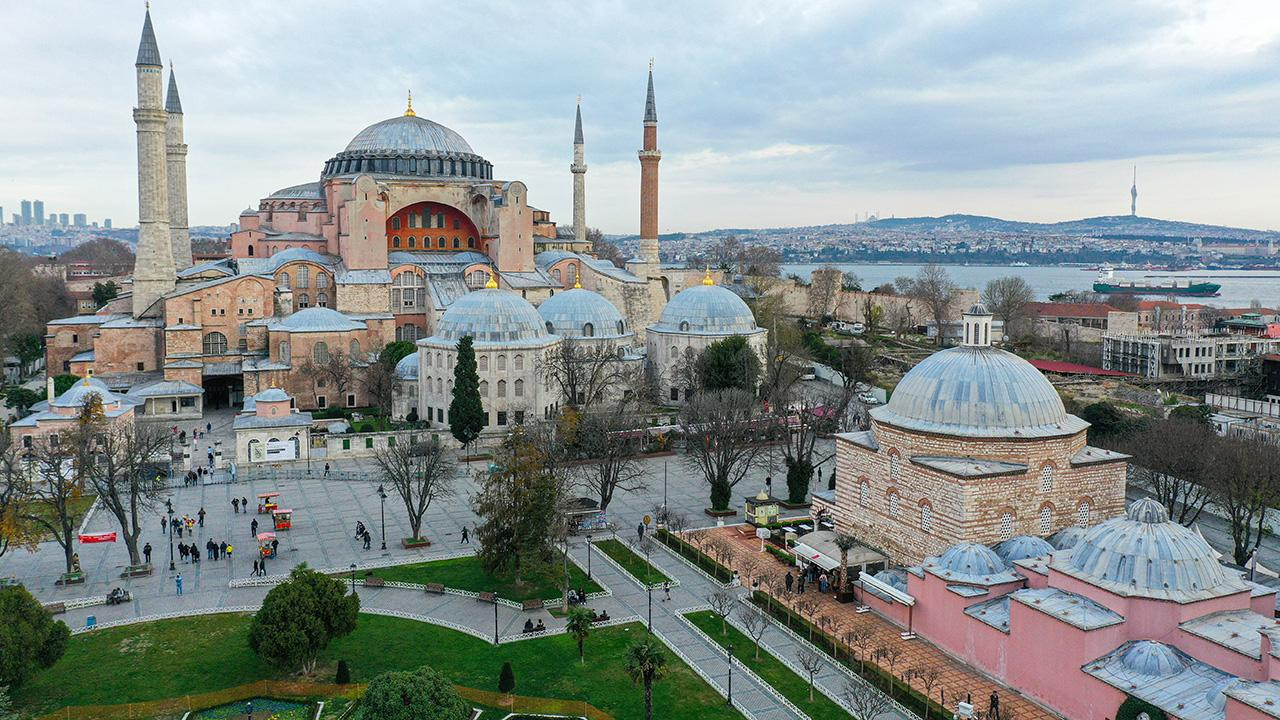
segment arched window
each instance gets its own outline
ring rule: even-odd
[[[255,253],[254,252],[254,246],[250,244],[247,248],[247,253],[249,257],[253,257]]]
[[[328,362],[330,356],[326,342],[321,341],[316,343],[313,347],[313,358],[316,363],[324,363]]]
[[[622,319],[617,322],[617,331],[619,335],[625,334],[625,323]]]
[[[1005,511],[1001,516],[999,531],[999,538],[1002,540],[1007,540],[1013,536],[1013,518],[1011,513]]]
[[[891,492],[888,496],[888,513],[890,517],[896,518],[898,515],[900,498],[897,492]]]
[[[1053,488],[1053,467],[1050,465],[1046,465],[1041,469],[1040,482],[1040,488],[1041,492],[1050,492]]]
[[[303,293],[298,296],[297,306],[301,309],[304,308],[308,308],[310,305],[310,298],[307,293]]]
[[[681,321],[679,326],[680,331],[685,332],[689,331],[690,325],[688,321]]]
[[[401,230],[401,218],[397,216],[392,218],[392,230]]]
[[[467,247],[471,249],[475,248],[475,237],[467,237]]]
[[[513,357],[514,365],[514,369],[519,371],[524,369],[524,360],[523,355],[518,354]]]
[[[545,327],[548,334],[554,334],[554,329],[552,324],[549,320],[545,323]]]
[[[497,371],[506,371],[506,358],[505,354],[501,354],[497,356]]]
[[[589,322],[584,324],[583,329],[583,333],[584,337],[594,337],[594,328],[592,323]]]
[[[1049,535],[1052,531],[1052,510],[1050,506],[1046,505],[1040,509],[1039,516],[1039,535]]]
[[[452,247],[455,249],[460,249],[461,245],[460,244],[460,240],[457,236],[452,239]]]
[[[927,533],[932,531],[932,507],[927,503],[920,506],[920,524],[921,530]]]
[[[327,308],[328,306],[328,298],[327,293],[323,292],[317,293],[317,298],[316,303],[318,307]]]
[[[514,397],[524,397],[524,382],[521,378],[514,381]]]
[[[329,284],[329,277],[326,273],[322,272],[318,272],[316,278],[316,288],[327,288]]]
[[[481,381],[479,385],[479,393],[483,398],[488,396],[488,381]]]
[[[561,270],[558,268],[556,268],[551,271],[551,273],[554,279],[559,283],[562,279],[561,274]]]
[[[445,249],[446,245],[446,239],[443,237],[439,237],[437,243],[438,249]]]
[[[505,398],[507,394],[507,384],[505,380],[499,380],[497,384],[497,397],[501,398]]]
[[[477,367],[478,371],[488,371],[488,355],[481,355],[477,360]]]
[[[436,378],[436,390],[437,394],[443,394],[443,382],[441,378]]]
[[[433,357],[431,353],[425,353],[424,355],[425,363],[426,367],[433,367]]]
[[[296,287],[301,288],[306,288],[310,287],[310,268],[304,265],[297,268],[297,280]]]
[[[225,354],[227,350],[227,339],[225,335],[219,332],[210,332],[205,335],[203,339],[203,353],[206,355],[218,355]]]
[[[416,238],[413,236],[409,236],[407,239],[408,243],[408,247],[412,249],[416,249]]]
[[[394,248],[401,248],[401,240],[399,236],[393,236],[392,243]]]
[[[277,279],[277,283],[280,288],[288,289],[291,287],[290,282],[290,278],[289,273],[283,272],[279,274]]]
[[[359,358],[361,355],[361,347],[358,339],[351,339],[349,346],[349,353],[352,358]]]
[[[678,357],[678,349],[674,346],[669,347],[669,358],[673,360]]]
[[[282,341],[279,345],[279,357],[281,362],[285,363],[289,363],[291,359],[290,344],[288,341]]]
[[[1091,517],[1091,509],[1090,504],[1087,500],[1080,503],[1077,510],[1077,524],[1081,527],[1088,527]]]
[[[899,479],[901,462],[899,456],[895,451],[889,455],[889,474],[890,482],[896,483]]]

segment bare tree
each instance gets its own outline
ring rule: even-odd
[[[889,665],[890,685],[890,695],[892,696],[894,689],[895,667],[903,652],[899,644],[892,641],[889,641],[879,647],[876,652],[876,656],[887,663]]]
[[[342,351],[335,349],[328,349],[316,357],[314,353],[302,365],[302,372],[311,379],[314,393],[320,394],[319,390],[327,390],[330,386],[336,391],[338,403],[345,402],[345,397],[356,382],[356,374],[352,358]]]
[[[850,677],[846,679],[843,694],[856,720],[874,720],[889,710],[892,704],[890,698],[882,692],[859,678]]]
[[[823,266],[812,271],[807,296],[807,317],[816,323],[821,324],[825,318],[831,315],[834,309],[841,290],[842,272],[833,266]]]
[[[639,492],[647,488],[644,471],[640,462],[634,434],[638,432],[627,418],[619,414],[598,412],[581,415],[576,434],[579,448],[588,460],[576,468],[575,474],[579,483],[598,499],[600,512],[606,511],[616,491]]]
[[[727,634],[727,618],[738,603],[734,595],[726,589],[717,587],[708,594],[707,601],[713,613],[717,615],[722,621],[722,634]]]
[[[846,629],[843,635],[843,640],[849,648],[858,650],[858,657],[860,665],[860,672],[863,672],[866,656],[874,641],[875,634],[864,621],[858,621],[856,624]]]
[[[807,645],[801,645],[798,650],[796,656],[799,664],[806,674],[808,682],[808,698],[810,702],[814,702],[814,679],[817,673],[824,669],[825,659],[821,652]]]
[[[933,664],[922,664],[913,668],[911,672],[914,677],[919,679],[925,690],[924,695],[926,700],[925,705],[925,715],[924,720],[928,720],[932,689],[942,677],[943,673],[942,669],[938,666]]]
[[[745,632],[755,643],[755,659],[759,661],[760,653],[760,646],[763,635],[767,630],[771,621],[758,609],[750,605],[742,604],[738,607],[737,614],[740,622]]]
[[[446,461],[446,451],[439,441],[434,439],[416,444],[402,442],[379,451],[375,455],[375,461],[383,482],[402,500],[408,516],[413,538],[420,539],[423,519],[433,501],[453,496],[455,479],[454,467]]]
[[[76,508],[79,500],[84,494],[84,486],[80,479],[79,465],[66,451],[66,442],[71,442],[71,433],[51,434],[33,442],[27,455],[33,463],[22,495],[24,502],[19,519],[51,535],[64,551],[65,572],[72,572],[77,518]]]
[[[861,315],[866,335],[871,336],[876,334],[879,327],[883,325],[886,316],[884,305],[877,301],[874,293],[864,293],[861,300]]]
[[[368,364],[359,374],[359,383],[363,389],[371,405],[382,411],[384,415],[388,417],[392,415],[395,393],[399,382],[394,364],[385,362],[380,359]]]
[[[1280,451],[1274,446],[1253,441],[1233,438],[1221,440],[1214,457],[1213,500],[1226,514],[1233,543],[1233,558],[1237,565],[1245,565],[1260,544],[1265,530],[1266,511],[1280,500]]]
[[[923,303],[937,329],[937,344],[942,346],[945,333],[945,327],[951,316],[952,307],[957,298],[958,289],[945,269],[935,264],[930,264],[921,268],[914,277],[907,280],[903,292]]]
[[[683,407],[681,418],[681,430],[685,440],[685,461],[700,472],[710,487],[710,500],[713,511],[728,510],[733,487],[745,477],[753,461],[762,452],[762,446],[757,441],[762,429],[758,422],[756,402],[749,393],[735,388],[697,395]]]
[[[994,317],[1002,321],[1006,337],[1012,337],[1023,334],[1030,330],[1027,321],[1030,314],[1030,305],[1034,300],[1034,292],[1030,285],[1020,276],[1006,276],[988,281],[982,293],[982,301]]]
[[[800,596],[792,602],[795,610],[809,621],[807,624],[808,636],[809,641],[813,642],[814,619],[821,606],[817,600],[804,596]]]
[[[112,426],[102,423],[95,433],[95,453],[83,477],[105,509],[113,515],[120,526],[132,567],[141,566],[143,561],[138,545],[143,520],[139,514],[153,510],[167,491],[167,480],[161,473],[169,461],[171,434],[165,427],[135,423],[123,423]]]
[[[580,410],[587,410],[617,395],[621,396],[623,389],[631,385],[632,379],[627,372],[627,365],[620,360],[615,349],[607,344],[588,344],[574,338],[566,338],[550,353],[538,368],[544,382],[565,398],[568,406]]]
[[[1170,517],[1187,526],[1195,522],[1213,496],[1211,485],[1214,472],[1213,450],[1222,441],[1207,425],[1182,419],[1166,419],[1149,424],[1123,445],[1124,450],[1134,456],[1130,469],[1150,487],[1157,501],[1164,505]]]

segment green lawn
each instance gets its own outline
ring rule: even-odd
[[[448,587],[476,592],[497,591],[499,597],[517,602],[529,599],[557,599],[561,597],[561,588],[558,579],[545,579],[527,580],[518,586],[511,578],[495,578],[485,572],[478,557],[464,557],[376,569],[371,572],[384,580],[426,584],[431,583],[440,583]],[[572,587],[584,589],[587,593],[602,591],[601,587],[586,578],[586,573],[571,561],[568,565]],[[559,566],[555,576],[559,577]]]
[[[808,680],[790,669],[763,648],[759,654],[760,660],[754,660],[756,651],[754,641],[731,624],[727,626],[727,635],[722,633],[722,624],[720,618],[710,611],[699,611],[684,615],[723,648],[732,643],[734,647],[734,657],[753,671],[790,701],[815,720],[830,718],[848,718],[849,714],[815,687],[813,702],[809,701]]]
[[[616,539],[606,539],[593,543],[596,549],[602,552],[620,565],[633,577],[643,585],[662,582],[669,582],[670,578],[622,542]]]
[[[338,659],[348,660],[353,682],[366,682],[378,673],[430,665],[461,685],[495,692],[501,663],[512,662],[517,694],[586,701],[622,720],[643,718],[642,688],[633,685],[624,670],[624,649],[644,633],[643,626],[636,624],[594,630],[586,642],[586,664],[580,665],[572,636],[556,635],[496,647],[471,636],[416,621],[362,614],[356,632],[333,643],[322,655],[315,680],[330,683]],[[13,694],[20,709],[45,713],[69,705],[117,704],[161,699],[231,687],[266,678],[282,677],[250,652],[247,641],[249,619],[247,615],[219,614],[107,629],[73,637],[65,655],[54,667],[33,677]],[[738,712],[725,708],[723,699],[672,654],[668,653],[670,674],[655,686],[655,717],[680,720],[740,718]]]

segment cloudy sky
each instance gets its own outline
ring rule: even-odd
[[[588,222],[614,234],[637,232],[638,161],[647,62],[655,58],[662,164],[661,231],[849,222],[868,212],[901,216],[962,212],[1045,221],[1127,212],[1131,166],[1138,163],[1140,215],[1280,229],[1280,11],[1273,2],[1009,0],[689,2],[454,2],[155,0],[153,18],[163,59],[175,62],[186,116],[191,224],[223,224],[278,187],[309,181],[363,126],[402,113],[406,90],[412,88],[418,113],[459,131],[502,178],[526,181],[532,203],[570,221],[572,105],[582,95],[587,144]],[[133,66],[144,10],[139,2],[42,0],[4,3],[0,49],[0,202],[10,214],[22,198],[42,198],[48,209],[113,217],[119,226],[136,222]]]

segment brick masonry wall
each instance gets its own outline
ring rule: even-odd
[[[1088,524],[1092,525],[1123,513],[1126,464],[1121,461],[1072,468],[1069,459],[1085,445],[1085,432],[1065,437],[1021,440],[964,438],[911,432],[890,426],[872,423],[881,450],[872,451],[842,438],[837,438],[837,527],[889,555],[895,564],[915,564],[957,542],[969,541],[989,544],[1003,540],[1004,515],[1011,516],[1011,534],[1045,535],[1079,523],[1080,504],[1089,503]],[[980,478],[960,478],[909,462],[911,457],[925,455],[981,458],[1026,464],[1028,472]],[[927,531],[922,528],[922,505],[931,507],[931,527]],[[1052,467],[1052,484],[1048,489],[1042,488],[1042,469]],[[1041,509],[1047,506],[1051,512],[1048,533],[1041,526]],[[896,514],[890,515],[890,498],[896,494]],[[869,485],[864,504],[860,487],[864,480]]]

